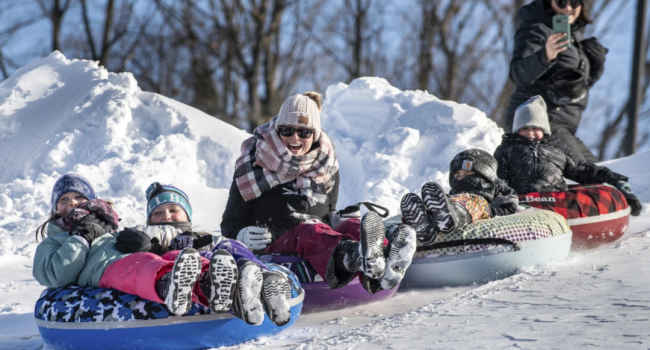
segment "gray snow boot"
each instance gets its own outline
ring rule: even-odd
[[[385,290],[394,288],[399,285],[404,277],[406,271],[410,265],[415,254],[417,243],[416,232],[411,226],[404,224],[398,224],[391,227],[387,236],[390,243],[385,272],[380,282],[381,288]]]
[[[373,211],[368,211],[363,217],[361,221],[360,238],[359,246],[361,259],[361,271],[368,277],[372,279],[380,279],[384,274],[386,262],[383,251],[383,247],[385,236],[385,228],[382,219],[379,214]]]
[[[167,274],[156,283],[156,288],[159,295],[164,302],[170,312],[175,315],[182,315],[188,312],[192,306],[192,292],[195,284],[199,278],[201,271],[201,265],[200,256],[197,250],[192,248],[185,248],[180,252],[176,258],[171,272]]]
[[[210,309],[214,312],[227,312],[231,310],[236,290],[238,278],[238,268],[234,258],[226,249],[220,249],[213,252],[210,262],[207,277],[202,279],[203,282],[201,286],[205,295],[208,297]]]
[[[261,294],[263,282],[263,275],[260,266],[254,262],[249,260],[241,260],[239,267],[239,278],[235,294],[233,306],[233,313],[238,317],[247,323],[253,325],[261,325],[264,320],[264,308],[261,299]]]
[[[287,276],[282,271],[264,271],[263,274],[262,299],[264,309],[269,318],[278,326],[282,326],[286,324],[290,321],[291,313],[289,302],[291,295],[291,287]]]

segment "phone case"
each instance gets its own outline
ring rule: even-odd
[[[570,46],[571,40],[571,31],[569,21],[569,16],[560,14],[558,14],[553,16],[552,20],[553,26],[553,33],[566,33],[567,45]]]

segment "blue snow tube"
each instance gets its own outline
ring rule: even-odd
[[[263,336],[273,335],[291,326],[301,314],[304,292],[295,275],[279,265],[267,264],[271,269],[281,269],[289,274],[292,286],[291,311],[291,320],[284,326],[276,326],[266,315],[262,326],[252,326],[228,313],[213,313],[206,307],[195,303],[189,313],[183,316],[171,316],[164,305],[111,289],[73,286],[46,289],[36,303],[35,310],[36,323],[43,340],[51,349],[198,349],[234,345]]]

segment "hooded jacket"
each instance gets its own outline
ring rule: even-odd
[[[515,109],[533,95],[542,95],[547,103],[551,128],[566,128],[574,135],[581,120],[581,115],[588,102],[588,90],[602,74],[602,66],[605,58],[603,54],[597,57],[587,54],[583,41],[587,42],[586,46],[603,48],[593,37],[584,41],[584,30],[586,23],[579,18],[571,27],[571,46],[551,61],[547,60],[545,49],[547,39],[552,33],[552,18],[555,13],[545,0],[537,0],[520,8],[515,18],[515,38],[513,54],[510,64],[510,77],[516,86],[505,114],[506,130],[511,128]],[[598,71],[591,71],[591,66],[599,66]]]
[[[566,191],[568,188],[565,177],[582,184],[589,184],[608,183],[614,185],[619,181],[627,181],[627,177],[614,172],[607,168],[599,166],[589,162],[576,163],[559,149],[548,143],[546,135],[541,141],[532,141],[517,134],[503,134],[502,144],[497,147],[494,155],[498,163],[498,176],[506,181],[517,193],[522,194],[533,192],[551,192]]]

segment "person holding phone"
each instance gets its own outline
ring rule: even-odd
[[[509,74],[516,87],[512,95],[503,120],[506,130],[512,125],[516,108],[531,97],[537,95],[543,96],[548,106],[548,114],[552,131],[549,142],[563,151],[576,162],[596,162],[596,157],[576,135],[582,116],[588,102],[589,90],[603,74],[605,58],[608,50],[600,44],[595,37],[584,39],[584,28],[592,22],[587,13],[590,0],[535,0],[520,8],[515,19],[515,39]]]

